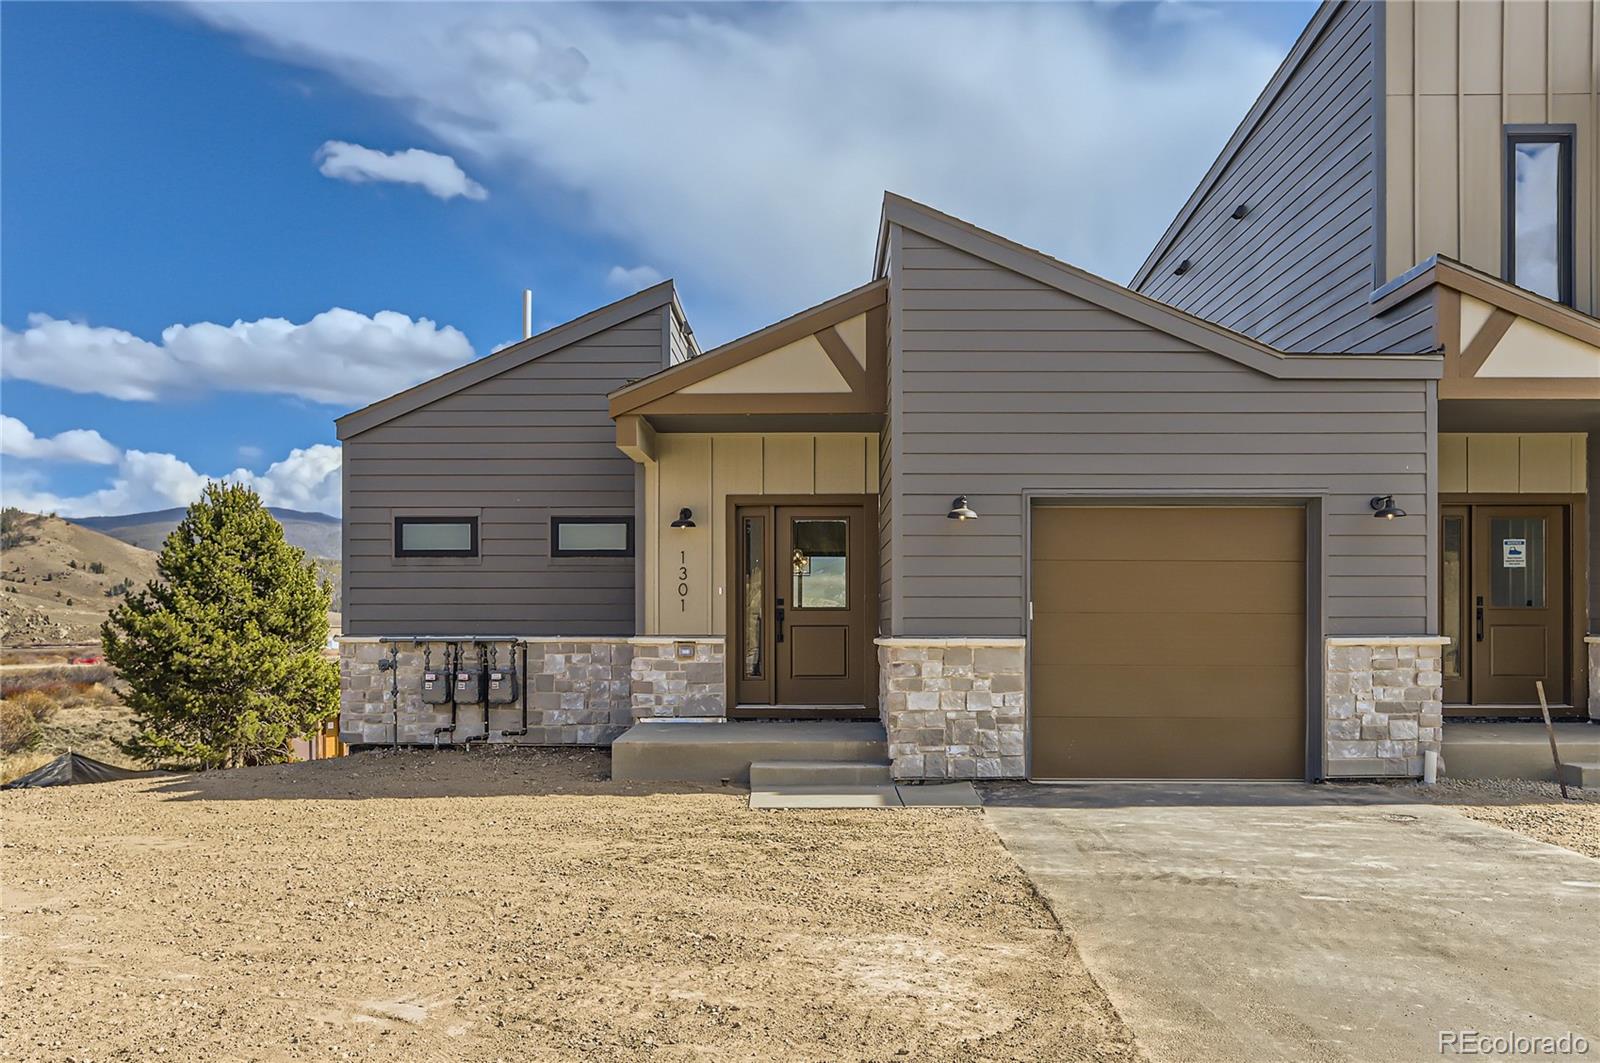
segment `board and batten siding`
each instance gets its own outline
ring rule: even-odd
[[[1375,87],[1378,74],[1377,19],[1371,4],[1347,1],[1319,14],[1288,60],[1287,76],[1276,76],[1179,219],[1163,238],[1157,255],[1141,269],[1131,285],[1135,290],[1281,349],[1301,352],[1418,353],[1434,347],[1432,299],[1416,298],[1376,315],[1369,304],[1378,262],[1379,121]],[[1231,216],[1240,205],[1249,208],[1245,219]],[[1180,276],[1174,272],[1185,259],[1191,266]]]
[[[634,512],[636,465],[616,448],[615,429],[608,412],[607,392],[662,368],[664,313],[656,309],[465,388],[346,439],[343,444],[344,506],[344,630],[349,635],[474,634],[629,635],[635,631],[634,559],[550,558],[549,529],[551,515],[631,516]],[[395,515],[480,515],[480,559],[394,558],[392,538]]]
[[[1224,493],[1241,499],[1288,491],[1324,499],[1328,634],[1415,634],[1433,630],[1429,565],[1429,384],[1421,380],[1279,380],[897,225],[898,248],[890,268],[897,411],[893,419],[894,557],[893,634],[903,636],[1017,636],[1025,633],[1024,492]],[[1368,501],[1385,492],[1394,494],[1411,516],[1392,522],[1374,520]],[[967,494],[981,519],[961,523],[946,519],[951,498]]]

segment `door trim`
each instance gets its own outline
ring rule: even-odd
[[[1025,703],[1031,704],[1034,643],[1031,603],[1033,594],[1032,549],[1033,515],[1036,508],[1054,506],[1118,507],[1157,506],[1195,506],[1200,508],[1286,506],[1305,509],[1305,579],[1307,599],[1305,605],[1305,707],[1306,719],[1305,780],[1325,780],[1326,711],[1323,640],[1327,629],[1326,542],[1326,491],[1322,489],[1266,489],[1246,496],[1224,488],[1212,493],[1191,488],[1119,490],[1101,489],[1075,491],[1070,489],[1023,490],[1022,562],[1024,570],[1021,611],[1026,642],[1024,670]],[[1026,777],[1033,781],[1032,724],[1024,730]]]
[[[1445,506],[1507,505],[1554,506],[1564,509],[1563,531],[1566,536],[1566,585],[1567,603],[1564,645],[1566,649],[1566,683],[1571,696],[1560,715],[1587,719],[1588,687],[1587,650],[1584,641],[1587,625],[1589,544],[1588,535],[1588,495],[1582,494],[1455,493],[1439,494],[1440,516],[1434,519],[1437,527]],[[1471,717],[1474,709],[1483,709],[1482,715],[1506,716],[1512,710],[1492,711],[1493,705],[1447,704],[1444,711],[1447,718]],[[1526,706],[1517,706],[1513,716],[1531,717]]]
[[[773,495],[728,495],[725,500],[724,520],[726,548],[725,597],[725,629],[728,634],[725,675],[725,712],[728,719],[786,718],[790,719],[878,718],[878,669],[876,644],[879,609],[879,540],[876,532],[879,495],[833,495],[777,494]],[[739,508],[759,506],[781,507],[785,506],[859,508],[865,522],[863,539],[866,546],[862,560],[866,605],[860,638],[863,655],[861,699],[858,704],[839,706],[789,706],[769,704],[741,705],[738,700],[739,680],[739,636],[738,597],[739,551],[734,548]],[[778,568],[774,560],[771,569],[775,581]],[[769,585],[768,600],[772,597],[773,582]],[[776,692],[776,675],[771,678]]]

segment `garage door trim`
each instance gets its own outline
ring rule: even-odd
[[[1305,724],[1304,779],[1318,781],[1325,779],[1324,770],[1323,635],[1327,628],[1325,581],[1325,493],[1318,489],[1291,489],[1242,495],[1235,492],[1204,493],[1189,489],[1166,494],[1145,489],[1134,492],[1108,492],[1102,489],[1083,493],[1055,490],[1023,491],[1023,610],[1027,640],[1025,668],[1025,699],[1029,705],[1024,747],[1028,778],[1033,781],[1033,656],[1035,648],[1033,606],[1034,594],[1033,551],[1034,515],[1038,509],[1068,506],[1112,508],[1228,507],[1255,508],[1274,506],[1301,508],[1305,511],[1305,594]]]

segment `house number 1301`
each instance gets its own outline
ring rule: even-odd
[[[677,592],[680,598],[680,612],[686,612],[686,600],[689,593],[688,577],[689,573],[686,563],[686,551],[680,551],[680,563],[678,577],[679,581]]]

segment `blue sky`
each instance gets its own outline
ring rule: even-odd
[[[1124,281],[1172,215],[1311,14],[1313,4],[705,7],[245,4],[209,7],[18,3],[0,4],[0,304],[5,501],[81,515],[184,504],[208,475],[245,478],[276,504],[335,510],[338,494],[332,417],[518,338],[521,288],[535,289],[537,327],[554,325],[663,276],[673,276],[703,344],[719,343],[866,280],[881,191],[892,188]]]

